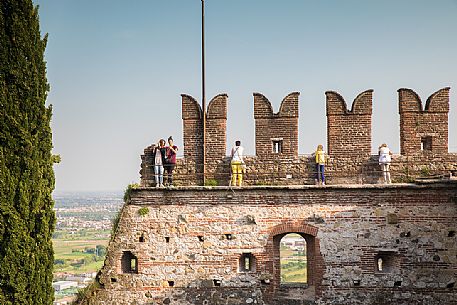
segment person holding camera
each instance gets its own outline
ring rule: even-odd
[[[167,181],[166,185],[169,186],[173,186],[173,171],[176,165],[176,157],[178,149],[178,147],[177,146],[173,144],[173,139],[171,135],[168,139],[168,145],[166,148],[166,160],[165,169],[167,173]]]

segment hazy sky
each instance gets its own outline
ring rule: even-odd
[[[404,87],[413,89],[420,95],[424,104],[429,95],[442,87],[451,86],[451,108],[449,124],[450,151],[457,152],[457,0],[352,1],[258,0],[206,0],[207,100],[219,93],[228,93],[228,148],[237,138],[241,140],[248,154],[254,154],[253,92],[263,93],[271,102],[276,113],[282,100],[289,92],[300,91],[299,153],[309,153],[320,143],[326,145],[325,90],[339,91],[350,108],[354,98],[365,89],[374,89],[373,112],[373,151],[381,142],[387,142],[395,152],[399,152],[399,122],[397,89]],[[201,100],[201,0],[34,0],[39,6],[42,33],[49,33],[46,57],[51,90],[47,102],[53,104],[53,127],[54,153],[62,155],[62,162],[55,166],[57,191],[123,190],[128,183],[139,182],[140,155],[145,147],[161,138],[173,135],[182,152],[181,92]]]

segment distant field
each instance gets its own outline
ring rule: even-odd
[[[103,265],[104,257],[97,257],[92,253],[86,253],[83,251],[87,248],[94,248],[98,245],[102,245],[106,247],[108,244],[108,239],[102,240],[99,239],[95,240],[73,240],[53,239],[54,251],[54,257],[55,261],[62,260],[66,263],[62,264],[54,264],[54,272],[86,273],[98,271]]]
[[[299,266],[297,265],[292,267],[286,268],[281,262],[281,282],[284,283],[306,283],[307,281],[307,274],[306,265],[304,266]]]
[[[303,252],[298,252],[286,247],[281,247],[281,257],[280,261],[281,267],[281,283],[307,283],[307,264],[306,255],[303,254]]]

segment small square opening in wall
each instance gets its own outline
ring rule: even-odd
[[[251,253],[244,253],[240,256],[239,263],[239,272],[255,272],[255,256]]]
[[[170,237],[165,237],[165,242],[168,243],[170,242]]]
[[[213,281],[213,285],[216,287],[220,287],[222,283],[222,280],[218,279],[214,279]]]
[[[142,234],[139,238],[139,242],[145,242],[144,234],[143,236]]]
[[[138,260],[136,256],[131,253],[133,252],[128,251],[124,251],[121,258],[121,268],[123,273],[138,273]]]
[[[283,152],[283,139],[281,138],[274,138],[276,139],[271,139],[272,143],[272,152],[278,154]]]
[[[175,283],[174,281],[168,281],[168,286],[170,287],[174,287]]]
[[[432,137],[430,136],[423,136],[425,137],[421,137],[421,151],[431,151],[432,149]]]
[[[375,268],[376,272],[383,273],[389,273],[393,272],[396,267],[397,263],[396,264],[397,259],[395,253],[393,252],[380,252],[376,255],[375,260]]]

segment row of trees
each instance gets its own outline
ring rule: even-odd
[[[52,109],[45,104],[49,87],[46,76],[46,65],[44,58],[47,36],[42,37],[40,33],[38,11],[33,5],[32,0],[0,0],[0,7],[0,304],[5,305],[22,304],[29,305],[52,304],[54,292],[52,287],[53,253],[51,238],[55,222],[51,193],[54,188],[53,158],[51,154],[52,138],[50,123]]]

